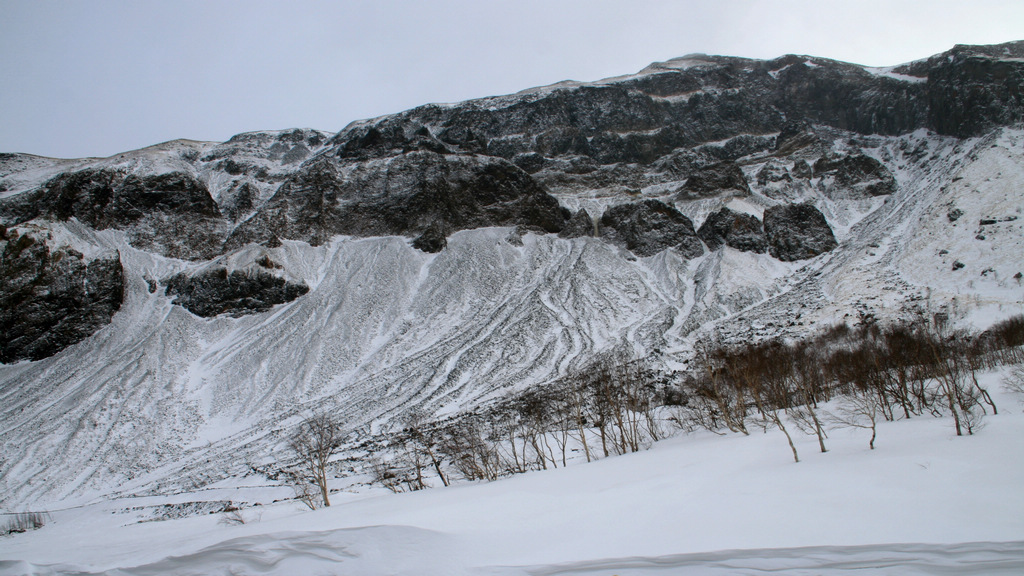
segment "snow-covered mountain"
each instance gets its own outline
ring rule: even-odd
[[[280,458],[287,430],[312,409],[331,410],[364,436],[388,428],[414,408],[436,418],[479,407],[516,391],[556,380],[604,351],[623,348],[672,369],[685,366],[695,337],[713,331],[726,340],[799,335],[844,319],[895,317],[924,306],[954,310],[964,322],[983,324],[1024,310],[1024,211],[1023,42],[995,46],[961,46],[926,60],[882,70],[798,55],[767,61],[696,55],[650,66],[637,74],[590,83],[567,82],[501,97],[422,108],[352,124],[335,134],[311,130],[246,133],[221,144],[179,140],[103,159],[60,160],[15,154],[0,155],[0,311],[4,328],[0,372],[0,507],[42,509],[125,495],[159,495],[198,490],[228,478],[256,477]]]

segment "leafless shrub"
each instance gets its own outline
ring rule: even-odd
[[[402,440],[407,451],[415,455],[416,460],[417,472],[421,486],[425,486],[422,476],[421,462],[428,462],[444,486],[449,486],[449,480],[443,469],[444,457],[439,447],[441,436],[437,425],[430,424],[424,414],[414,410],[405,417],[405,426],[402,432]]]
[[[677,428],[689,433],[702,429],[719,435],[723,435],[721,420],[717,409],[713,403],[703,396],[692,395],[684,395],[680,403],[670,410],[669,422]]]
[[[504,462],[494,442],[492,442],[484,419],[478,415],[470,415],[445,428],[440,448],[458,472],[468,480],[483,480],[492,481],[497,479],[507,467]]]
[[[371,475],[374,483],[380,484],[394,493],[398,493],[404,491],[402,478],[396,469],[379,457],[373,457],[370,462]]]
[[[308,506],[309,492],[307,486],[312,483],[318,488],[323,506],[330,507],[328,481],[328,467],[330,459],[341,445],[343,438],[342,423],[331,415],[324,413],[317,413],[301,422],[290,439],[289,446],[298,461],[298,466],[293,475],[296,481],[296,496]]]
[[[1003,378],[1002,383],[1005,390],[1019,394],[1024,395],[1024,365],[1018,365],[1011,368],[1008,374]]]
[[[317,487],[311,482],[301,475],[293,474],[289,478],[295,499],[302,503],[311,510],[318,510],[322,505],[322,500]]]
[[[254,516],[249,516],[244,514],[242,508],[229,504],[222,512],[221,517],[217,523],[228,526],[233,526],[242,525],[254,522],[258,522],[261,518],[261,513]]]
[[[854,392],[841,398],[838,402],[837,410],[829,415],[828,419],[831,424],[838,427],[848,427],[866,429],[871,430],[871,437],[869,441],[869,448],[874,451],[877,432],[877,424],[879,417],[879,397],[867,390]]]
[[[20,513],[6,514],[7,518],[1,534],[23,533],[32,530],[39,529],[52,519],[48,512],[18,512]]]

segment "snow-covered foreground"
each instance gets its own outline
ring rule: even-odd
[[[955,437],[950,419],[925,417],[880,424],[877,450],[869,451],[867,430],[831,430],[828,453],[821,454],[813,437],[798,439],[802,463],[794,464],[782,433],[718,436],[706,433],[679,436],[659,443],[649,451],[510,478],[487,484],[466,484],[396,495],[381,491],[335,494],[333,507],[310,513],[291,501],[245,509],[246,525],[226,525],[219,513],[141,524],[129,509],[159,502],[153,499],[122,500],[54,512],[52,521],[37,531],[0,538],[0,574],[439,574],[519,575],[524,574],[826,574],[855,570],[886,574],[1024,574],[1024,397],[1000,393],[995,396],[999,410],[974,437]],[[988,374],[981,384],[1000,391],[1000,374]],[[266,487],[266,502],[281,494]],[[251,502],[257,489],[249,488],[243,497]]]

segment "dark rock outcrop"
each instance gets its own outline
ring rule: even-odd
[[[723,208],[718,211],[709,215],[698,231],[698,235],[710,249],[714,250],[723,245],[727,245],[738,250],[763,253],[767,251],[767,243],[764,228],[760,220],[752,215],[736,212],[727,208]]]
[[[106,169],[87,169],[58,175],[37,191],[20,195],[8,201],[0,210],[8,224],[18,224],[41,216],[65,221],[73,217],[97,230],[112,228],[126,231],[131,242],[136,247],[173,257],[191,259],[205,259],[220,253],[221,244],[226,232],[226,225],[206,186],[189,174],[178,172],[144,176]]]
[[[449,231],[488,226],[526,226],[559,233],[569,216],[546,191],[601,190],[624,196],[646,187],[686,180],[678,199],[704,198],[725,193],[748,194],[750,190],[736,160],[754,153],[782,158],[797,151],[804,158],[816,153],[829,127],[864,134],[899,135],[923,128],[954,136],[970,136],[1024,120],[1024,41],[994,46],[958,46],[941,55],[885,71],[819,58],[791,55],[765,61],[700,54],[652,65],[636,75],[592,83],[569,83],[450,105],[428,105],[373,120],[356,122],[334,135],[311,130],[240,134],[222,145],[178,144],[182,170],[163,174],[133,173],[127,158],[120,169],[91,168],[63,174],[35,190],[22,190],[0,201],[0,223],[18,224],[40,217],[79,220],[96,229],[123,229],[134,246],[174,257],[204,260],[252,241],[268,245],[287,238],[319,245],[335,234],[422,236],[435,221]],[[863,155],[854,155],[828,168],[822,165],[823,191],[832,198],[859,198],[891,193],[895,185],[890,173]],[[788,172],[771,170],[758,175],[783,198],[801,197],[804,165],[799,159]],[[219,177],[203,181],[231,182],[228,190],[217,189],[220,209],[196,174],[220,171]],[[59,166],[50,160],[4,159],[2,166]],[[22,186],[2,173],[0,186]]]
[[[750,195],[750,190],[743,172],[739,165],[732,161],[723,161],[701,168],[690,176],[678,192],[677,199],[684,200],[718,196],[725,194]]]
[[[255,210],[257,201],[259,197],[259,191],[249,182],[244,181],[235,184],[221,194],[220,207],[223,214],[232,221],[238,221],[250,214]]]
[[[788,204],[765,209],[763,223],[770,254],[781,261],[793,261],[811,258],[832,250],[838,245],[833,233],[824,216],[811,204]]]
[[[444,250],[447,246],[447,234],[442,224],[434,223],[426,229],[423,234],[418,237],[412,242],[412,246],[419,250],[430,253],[436,253]]]
[[[777,160],[770,160],[757,173],[756,178],[759,185],[763,186],[770,183],[787,182],[792,182],[793,179],[785,165]]]
[[[569,214],[526,172],[503,159],[481,156],[447,155],[418,151],[386,159],[361,163],[344,170],[328,157],[308,164],[282,185],[273,198],[251,218],[237,228],[226,244],[230,250],[249,242],[265,242],[275,236],[319,245],[334,235],[376,236],[387,235],[419,236],[435,223],[442,223],[447,232],[482,227],[520,225],[538,228],[551,233],[560,231]]]
[[[977,136],[994,127],[1018,123],[1024,120],[1024,41],[992,46],[957,46],[945,54],[930,58],[926,70],[917,71],[927,73],[927,103],[929,127],[940,133],[963,137]]]
[[[813,177],[813,171],[809,164],[804,159],[799,159],[794,162],[791,172],[793,177],[801,179],[809,179]]]
[[[0,362],[9,363],[21,360],[38,360],[51,356],[88,337],[107,324],[121,307],[124,289],[123,269],[118,255],[88,260],[80,253],[68,247],[51,249],[39,234],[14,230],[2,230],[0,241],[3,247],[0,259],[0,331]]]
[[[257,158],[287,165],[297,164],[308,158],[315,150],[324,145],[331,135],[321,131],[306,129],[294,129],[280,132],[249,132],[235,135],[226,142],[215,147],[203,156],[202,162],[216,163],[216,167],[232,175],[240,175],[245,174],[254,175],[262,168],[244,160]]]
[[[263,270],[236,270],[230,273],[224,268],[219,267],[203,271],[194,275],[178,274],[167,280],[165,294],[176,297],[172,301],[200,317],[211,317],[221,314],[227,314],[235,317],[267,311],[277,304],[289,302],[307,293],[310,289],[303,283],[293,283]]]
[[[808,122],[804,121],[789,121],[782,128],[776,138],[774,148],[777,156],[782,156],[790,154],[796,151],[818,143],[819,141]]]
[[[756,153],[770,150],[774,147],[775,139],[769,136],[746,134],[741,134],[721,144],[707,144],[700,146],[698,150],[709,157],[719,161],[735,160]]]
[[[863,154],[854,154],[850,155],[830,155],[819,158],[813,165],[814,176],[823,178],[821,185],[825,194],[832,199],[854,199],[893,194],[896,190],[896,180],[889,170],[877,160]]]
[[[584,209],[580,209],[566,222],[559,234],[561,238],[574,238],[586,236],[595,236],[595,226],[592,216]]]
[[[669,248],[674,248],[686,258],[696,258],[704,253],[704,247],[694,229],[692,222],[676,209],[657,200],[646,200],[642,202],[613,206],[607,209],[600,219],[600,235],[614,243],[622,245],[639,256],[651,256]]]

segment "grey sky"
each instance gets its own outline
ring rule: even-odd
[[[242,131],[306,127],[337,131],[353,120],[394,112],[429,102],[449,102],[510,92],[567,79],[593,80],[637,71],[649,63],[695,52],[764,58],[790,53],[810,54],[871,65],[892,65],[938,53],[957,43],[995,43],[1024,38],[1024,3],[1016,0],[928,1],[774,1],[736,0],[688,1],[624,0],[532,1],[334,1],[66,1],[0,0],[0,152],[22,152],[61,157],[106,156],[176,138],[222,141]]]

